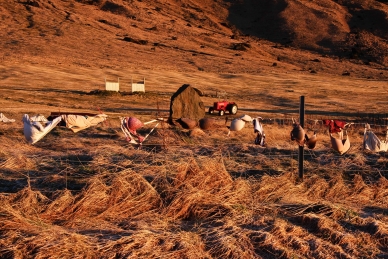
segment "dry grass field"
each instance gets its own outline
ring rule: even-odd
[[[305,174],[303,183],[297,178],[297,146],[288,139],[290,125],[265,125],[268,146],[263,148],[253,144],[254,133],[251,126],[227,138],[225,129],[220,122],[220,129],[203,132],[199,130],[188,131],[166,125],[159,126],[140,150],[126,143],[114,119],[110,119],[107,123],[75,134],[65,128],[58,127],[34,146],[26,144],[20,125],[15,131],[15,125],[2,126],[0,162],[1,174],[1,258],[261,258],[385,258],[387,254],[387,195],[387,170],[388,156],[384,153],[379,154],[365,153],[361,150],[362,130],[349,131],[352,146],[349,152],[341,156],[330,149],[325,130],[318,128],[320,140],[314,151],[305,151]]]
[[[0,124],[0,258],[388,258],[388,154],[364,151],[362,147],[364,123],[369,122],[377,135],[382,139],[387,131],[388,79],[386,45],[387,1],[295,1],[236,1],[206,0],[126,1],[4,0],[0,8],[0,112],[16,122]],[[208,108],[218,98],[216,94],[226,92],[228,100],[237,102],[240,109],[237,115],[262,116],[267,145],[263,148],[254,144],[253,126],[247,123],[244,129],[228,136],[224,117],[205,115],[216,119],[216,126],[210,130],[188,130],[161,122],[140,148],[128,143],[120,128],[119,116],[135,116],[144,122],[168,115],[171,95],[183,84],[189,84],[203,91],[202,99]],[[51,112],[105,112],[108,116],[107,121],[76,133],[59,126],[34,145],[28,144],[23,134],[22,114],[49,116]],[[300,96],[305,96],[306,126],[309,136],[315,130],[319,136],[316,149],[304,151],[304,179],[298,179],[298,145],[290,140],[291,118],[298,118]],[[339,119],[356,122],[348,131],[352,147],[341,156],[331,148],[328,130],[322,124],[321,119]],[[104,78],[113,81],[120,77],[121,93],[95,94],[94,90],[104,90]],[[131,78],[136,81],[146,78],[146,94],[130,94]],[[138,131],[144,136],[153,127],[151,123]]]

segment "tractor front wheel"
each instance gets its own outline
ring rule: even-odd
[[[229,112],[234,115],[237,113],[238,109],[237,105],[235,104],[234,104],[230,107]]]
[[[220,110],[219,112],[219,116],[223,116],[225,113],[225,111],[224,110]]]
[[[208,111],[209,114],[213,114],[214,112],[214,108],[212,107],[210,107]]]

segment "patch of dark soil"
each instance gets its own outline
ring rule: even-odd
[[[39,2],[32,0],[28,0],[24,1],[17,1],[22,4],[31,6],[36,7],[40,7],[40,6]]]
[[[77,2],[85,4],[94,5],[98,5],[102,3],[104,1],[102,0],[76,0]]]
[[[104,19],[99,19],[98,21],[101,23],[109,25],[117,28],[121,28],[122,27],[118,24],[114,23],[112,23]]]
[[[124,37],[123,41],[129,42],[141,45],[147,45],[148,43],[148,41],[147,40],[137,39],[135,39],[127,36],[125,37]]]
[[[113,3],[115,2],[106,1],[101,7],[100,9],[104,11],[107,11],[116,14],[123,15],[127,15],[131,16],[131,14],[127,8],[119,4]]]
[[[379,214],[388,215],[388,208],[385,208],[373,206],[367,206],[363,208],[363,211],[368,213],[372,213]]]
[[[245,51],[248,49],[246,48],[251,48],[251,45],[248,43],[233,43],[230,48],[233,50]]]
[[[21,190],[27,186],[27,178],[23,179],[0,179],[0,192],[5,193],[15,193]]]
[[[89,92],[88,95],[106,96],[114,96],[121,95],[121,93],[119,92],[114,91],[100,90],[93,90]]]

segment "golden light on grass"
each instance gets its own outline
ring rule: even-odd
[[[0,48],[0,111],[16,122],[0,124],[0,258],[192,258],[388,258],[388,157],[386,153],[372,153],[362,149],[364,120],[368,119],[379,137],[385,136],[387,123],[386,19],[387,7],[382,1],[287,1],[287,6],[255,1],[58,1],[21,1],[3,0],[0,9],[2,20]],[[205,114],[214,119],[214,127],[208,130],[194,129],[188,130],[161,122],[140,149],[128,143],[120,129],[120,116],[135,116],[143,122],[168,116],[171,95],[183,84],[189,84],[203,92],[201,98],[207,108],[220,98],[219,93],[226,92],[228,101],[237,102],[239,113],[228,118]],[[27,144],[23,135],[22,114],[49,116],[51,112],[107,113],[108,121],[76,134],[59,126],[35,145]],[[298,147],[290,138],[291,119],[298,120],[299,96],[305,96],[306,113],[305,130],[309,136],[317,132],[318,141],[314,150],[304,150],[304,180],[297,179]],[[328,130],[322,124],[322,119],[342,119],[356,122],[348,130],[351,147],[342,157],[331,148]],[[267,147],[256,146],[253,125],[248,122],[242,130],[227,136],[230,121],[245,114],[262,118]],[[131,94],[131,79],[146,78],[145,94]],[[104,93],[104,80],[120,80],[120,93]],[[152,127],[144,126],[139,132],[146,135]],[[372,29],[367,25],[376,20]]]

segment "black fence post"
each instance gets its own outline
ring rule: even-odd
[[[304,146],[299,146],[298,161],[298,162],[299,179],[302,181],[303,181],[303,176],[304,170],[303,166],[304,160]],[[302,128],[304,128],[304,123],[305,117],[304,119],[305,113],[305,101],[304,96],[300,96],[300,105],[299,114],[300,118],[299,122]]]

